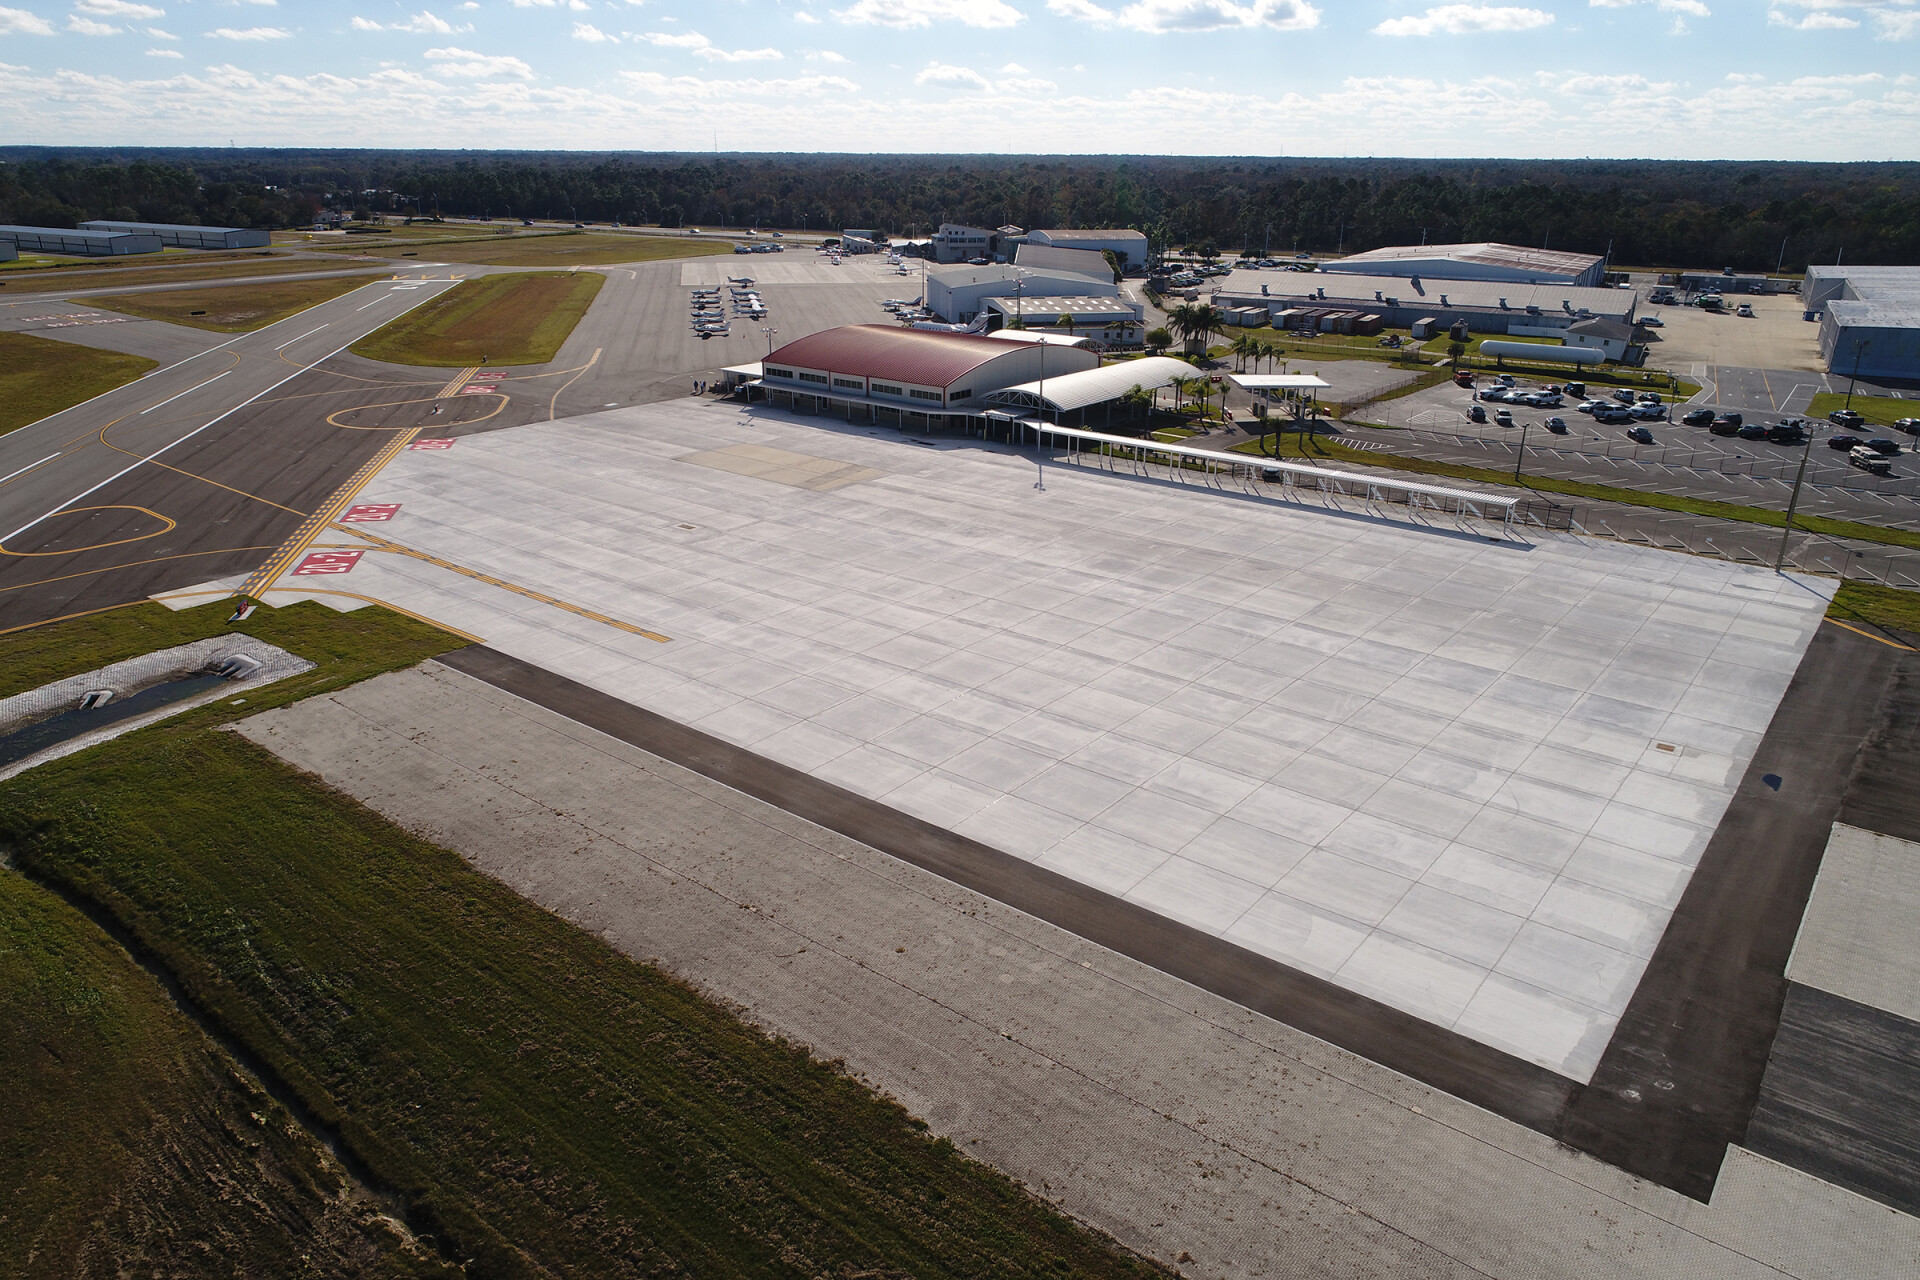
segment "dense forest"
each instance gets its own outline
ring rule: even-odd
[[[276,227],[309,223],[320,210],[552,217],[700,226],[873,227],[897,235],[927,234],[942,221],[1033,227],[1127,226],[1144,230],[1157,247],[1353,251],[1391,243],[1496,240],[1605,254],[1624,265],[1803,269],[1808,263],[1920,263],[1920,164],[1107,157],[735,155],[270,150],[0,148],[0,221],[64,226],[92,216]]]

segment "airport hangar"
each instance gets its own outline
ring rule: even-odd
[[[1018,439],[1020,431],[1040,421],[1077,426],[1110,424],[1117,401],[1136,385],[1153,391],[1194,373],[1191,365],[1166,357],[1148,357],[1104,366],[1098,353],[1085,346],[1051,342],[1007,341],[985,335],[923,330],[874,324],[831,328],[783,345],[759,363],[726,369],[726,384],[783,409],[844,417],[846,421],[924,430],[947,429]]]
[[[1029,297],[1118,299],[1121,295],[1109,269],[1103,269],[1098,277],[1079,271],[1047,266],[1033,267],[1007,264],[963,265],[930,268],[926,273],[926,307],[949,323],[967,323],[975,319],[985,308],[989,299],[1015,299]]]
[[[1597,319],[1632,326],[1638,298],[1633,291],[1566,285],[1348,274],[1315,274],[1286,276],[1281,283],[1262,284],[1258,293],[1242,290],[1216,290],[1211,299],[1221,309],[1267,309],[1269,323],[1282,327],[1301,327],[1310,320],[1321,330],[1338,314],[1374,315],[1387,328],[1411,328],[1425,319],[1442,331],[1463,320],[1470,331],[1568,339],[1570,329],[1584,321]],[[1319,313],[1314,315],[1286,316],[1287,312]]]
[[[1803,286],[1803,306],[1808,319],[1819,317],[1819,345],[1829,374],[1920,381],[1920,267],[1808,267]]]
[[[164,246],[159,236],[146,232],[83,230],[8,225],[0,227],[0,243],[8,243],[17,251],[86,257],[104,257],[156,253]]]
[[[79,224],[82,230],[149,235],[156,236],[164,247],[225,250],[269,247],[271,232],[262,228],[242,228],[105,220],[90,220]]]
[[[1318,264],[1322,272],[1454,281],[1463,280],[1586,287],[1601,286],[1605,273],[1605,259],[1599,256],[1484,242],[1464,244],[1383,247]]]

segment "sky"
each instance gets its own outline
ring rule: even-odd
[[[1555,0],[1445,4],[1382,0],[437,0],[0,0],[0,143],[864,152],[1845,160],[1920,160],[1920,0]]]

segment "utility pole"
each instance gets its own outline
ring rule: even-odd
[[[1514,474],[1514,479],[1516,484],[1520,483],[1522,474],[1522,468],[1527,431],[1530,424],[1522,423],[1522,436],[1519,449],[1516,455],[1516,462]]]
[[[1850,409],[1851,399],[1857,379],[1864,349],[1868,348],[1871,344],[1870,339],[1857,339],[1853,342],[1856,357],[1852,374],[1849,381],[1849,390],[1843,407]]]
[[[1776,559],[1775,570],[1781,572],[1788,546],[1792,524],[1814,434],[1808,430],[1807,436],[1786,514],[1781,543]]]

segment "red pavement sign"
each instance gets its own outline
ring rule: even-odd
[[[401,504],[358,504],[349,508],[344,514],[339,517],[340,523],[389,521],[399,511]]]
[[[494,384],[470,384],[461,389],[460,395],[475,395],[496,393],[498,387]]]
[[[308,576],[332,574],[343,574],[351,571],[365,552],[358,550],[351,551],[317,552],[310,554],[292,570],[292,576]]]
[[[452,448],[456,442],[454,438],[433,438],[429,439],[416,439],[406,447],[410,450],[442,450]]]
[[[473,380],[498,380],[508,376],[507,371],[503,370],[479,370],[473,376]]]

